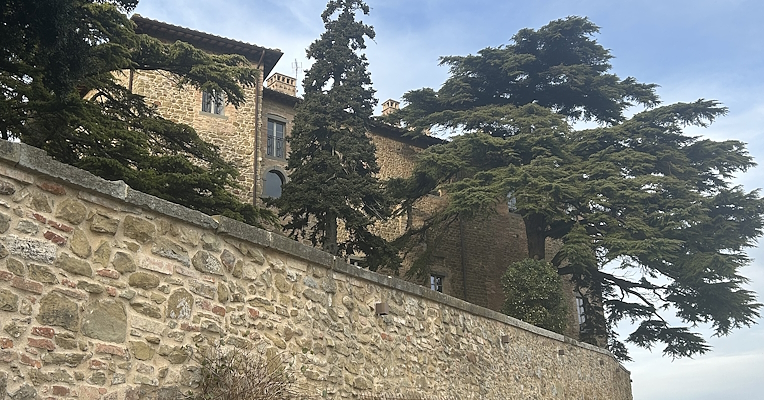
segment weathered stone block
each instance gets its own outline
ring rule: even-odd
[[[125,341],[127,329],[127,315],[124,307],[121,302],[113,300],[101,300],[87,304],[81,328],[82,334],[91,338],[114,343],[122,343]]]
[[[153,240],[157,232],[156,227],[154,224],[148,221],[134,216],[129,215],[125,217],[123,224],[123,231],[124,235],[141,243],[147,243]]]
[[[42,359],[43,364],[48,365],[65,365],[74,368],[80,365],[84,360],[87,354],[83,353],[62,353],[55,352],[43,354]]]
[[[117,252],[114,257],[112,261],[113,266],[115,270],[123,274],[136,271],[136,265],[131,255],[123,252]]]
[[[11,292],[0,288],[0,311],[13,312],[18,312],[18,296]]]
[[[90,227],[91,231],[99,233],[104,233],[112,235],[115,235],[118,229],[120,221],[119,219],[113,218],[98,213],[93,216]]]
[[[190,266],[188,252],[181,246],[165,238],[160,237],[156,240],[151,249],[151,252],[156,255],[173,260],[179,261],[183,266]]]
[[[135,341],[130,341],[130,350],[134,357],[139,360],[143,361],[147,361],[152,359],[154,355],[154,349],[145,342]]]
[[[196,253],[193,258],[192,262],[195,269],[201,272],[206,273],[217,275],[223,275],[224,271],[222,263],[216,258],[209,253],[205,251],[201,250]]]
[[[80,229],[75,229],[73,234],[69,241],[70,245],[70,248],[74,254],[82,258],[88,258],[91,254],[92,249],[88,238],[86,234]]]
[[[147,319],[136,315],[131,315],[131,327],[145,332],[151,333],[155,335],[162,336],[166,325],[161,323],[154,320]]]
[[[222,253],[220,257],[222,263],[226,269],[226,271],[231,272],[235,265],[236,261],[236,259],[233,253],[226,249]]]
[[[36,264],[29,264],[29,279],[48,284],[55,284],[59,283],[58,279],[51,269],[45,266]]]
[[[5,246],[9,253],[16,256],[34,261],[50,264],[56,259],[56,254],[57,248],[54,244],[35,239],[21,238],[14,235],[7,235],[4,239]]]
[[[49,213],[53,211],[50,205],[50,201],[48,196],[38,191],[34,191],[31,193],[32,199],[30,206],[31,208],[39,212],[44,212]]]
[[[191,349],[184,346],[175,346],[161,345],[157,353],[161,356],[165,357],[170,363],[175,364],[181,364],[186,362],[190,358],[191,354]]]
[[[128,280],[129,286],[136,287],[142,289],[151,289],[155,288],[159,286],[160,281],[159,277],[153,274],[144,272],[135,272],[130,275]]]
[[[10,225],[11,217],[3,213],[0,213],[0,233],[5,233],[10,227]]]
[[[31,221],[26,219],[21,219],[23,220],[19,220],[15,229],[15,230],[28,235],[36,235],[39,230],[39,226],[35,223]]]
[[[59,326],[71,331],[75,331],[78,329],[80,320],[79,311],[77,304],[66,297],[56,292],[53,292],[41,298],[39,311],[36,317],[37,321],[44,325]]]
[[[174,266],[172,262],[165,260],[157,258],[151,257],[145,257],[141,264],[141,268],[161,273],[167,275],[172,275],[174,271]]]
[[[166,308],[166,317],[173,319],[188,319],[191,317],[193,309],[194,301],[193,295],[184,289],[180,288],[173,291],[168,300]]]
[[[70,256],[66,253],[62,253],[61,255],[55,263],[55,266],[73,274],[81,275],[88,277],[92,277],[93,273],[92,269],[90,265],[87,261],[81,260]]]
[[[11,283],[11,287],[17,288],[26,291],[37,294],[42,294],[43,290],[43,285],[39,282],[28,280],[22,277],[17,276],[12,279]]]
[[[189,282],[189,288],[192,292],[207,298],[210,299],[214,299],[215,295],[217,292],[216,288],[205,284],[199,281],[193,280]]]
[[[75,225],[79,225],[87,216],[87,208],[82,202],[69,198],[68,198],[61,202],[57,209],[55,216],[58,218],[63,219]]]
[[[38,398],[36,389],[32,386],[25,383],[17,390],[10,395],[10,400],[35,400]]]
[[[225,284],[221,282],[219,283],[218,284],[218,301],[222,303],[224,303],[228,301],[229,297],[229,291]]]
[[[146,302],[138,301],[134,301],[129,304],[134,310],[141,314],[154,318],[161,319],[162,317],[161,309],[158,307]]]
[[[101,285],[84,281],[79,281],[77,284],[77,288],[89,293],[94,294],[100,294],[104,292],[104,287]]]
[[[0,180],[0,195],[13,195],[16,191],[15,185],[14,185],[10,182],[4,180]]]
[[[107,266],[111,255],[111,247],[108,241],[102,241],[97,248],[93,254],[93,257],[92,261],[96,264],[103,266]]]

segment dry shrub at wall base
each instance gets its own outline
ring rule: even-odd
[[[197,360],[200,366],[200,382],[198,388],[185,398],[193,400],[297,400],[298,397],[280,356],[271,357],[244,349],[231,346],[213,345],[200,349]]]
[[[502,279],[502,285],[506,298],[502,311],[505,314],[545,329],[560,333],[565,331],[567,320],[567,309],[565,305],[562,280],[555,267],[547,261],[528,259],[510,264]]]

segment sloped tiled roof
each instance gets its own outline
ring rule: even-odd
[[[137,24],[136,32],[149,35],[162,40],[173,41],[179,40],[190,44],[200,49],[220,54],[238,54],[244,56],[253,63],[257,64],[262,59],[265,78],[269,75],[283,54],[280,50],[267,48],[211,34],[190,29],[143,17],[136,13],[130,19]]]

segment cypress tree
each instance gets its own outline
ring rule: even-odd
[[[360,0],[331,0],[322,15],[326,31],[307,50],[307,56],[315,61],[304,77],[304,99],[297,107],[290,139],[289,180],[284,186],[281,197],[271,203],[279,208],[281,217],[287,217],[286,229],[296,238],[306,237],[314,244],[335,255],[365,254],[370,268],[375,269],[385,264],[397,268],[397,257],[386,241],[372,232],[372,224],[390,216],[390,202],[378,177],[379,167],[376,161],[375,147],[367,133],[374,106],[378,103],[374,96],[366,57],[358,52],[366,48],[366,40],[375,38],[373,28],[356,19],[357,13],[368,15],[369,7]]]

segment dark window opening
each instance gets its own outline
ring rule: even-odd
[[[578,317],[579,329],[582,330],[584,329],[584,324],[586,321],[586,317],[584,304],[584,300],[582,297],[578,296],[576,298],[576,304]]]
[[[263,197],[278,198],[282,195],[282,186],[284,183],[284,179],[283,175],[279,172],[275,170],[271,170],[265,173],[264,181],[264,189]]]
[[[430,276],[430,287],[431,289],[442,293],[443,291],[443,286],[444,276],[440,275],[433,274],[431,275]]]
[[[286,154],[285,143],[285,128],[286,124],[283,122],[268,119],[267,135],[266,154],[268,156],[279,158],[285,158]]]
[[[223,95],[214,91],[212,92],[202,91],[202,111],[218,115],[223,115],[224,107],[224,102]]]

